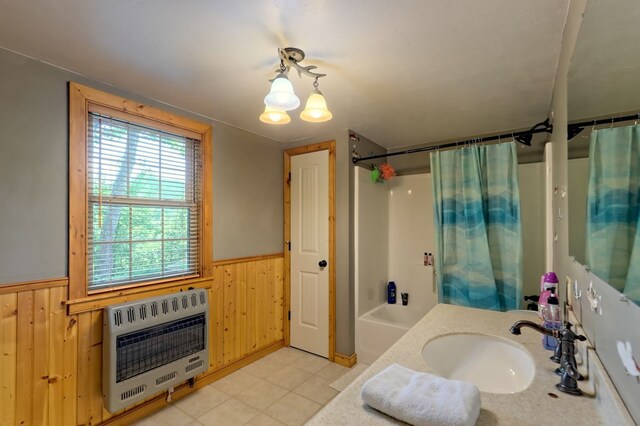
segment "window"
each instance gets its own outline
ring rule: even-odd
[[[199,161],[200,141],[89,112],[88,145],[88,290],[115,285],[198,273]]]
[[[71,83],[70,88],[70,292],[77,297],[83,297],[93,292],[187,278],[206,277],[211,259],[210,208],[204,208],[210,199],[210,127],[85,87]]]

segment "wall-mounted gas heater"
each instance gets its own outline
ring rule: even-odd
[[[103,355],[103,393],[106,410],[116,412],[134,403],[187,380],[207,370],[208,366],[208,313],[207,290],[197,289],[107,307],[104,312]]]

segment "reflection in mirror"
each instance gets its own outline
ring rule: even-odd
[[[635,125],[608,129],[594,130],[591,135],[589,158],[589,174],[586,221],[586,262],[594,273],[634,301],[640,302],[640,227],[637,223],[640,219],[640,126]]]
[[[590,126],[582,126],[582,130],[569,141],[568,185],[569,191],[569,252],[576,260],[590,268],[594,273],[640,305],[640,290],[631,287],[640,282],[640,272],[635,272],[633,268],[640,268],[640,236],[636,239],[636,232],[640,232],[639,220],[640,178],[630,177],[640,172],[640,131],[635,119],[627,121]],[[570,68],[568,90],[568,110],[570,123],[637,115],[640,110],[640,2],[636,0],[589,0]]]

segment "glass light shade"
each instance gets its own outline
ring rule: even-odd
[[[332,117],[332,113],[327,108],[325,99],[319,90],[315,89],[307,100],[305,109],[301,112],[300,117],[303,120],[309,122],[322,122],[330,120]]]
[[[260,116],[260,121],[269,124],[288,124],[291,120],[290,116],[288,115],[286,111],[272,108],[268,106],[265,106],[265,110]]]
[[[281,73],[273,80],[270,92],[265,98],[264,102],[266,106],[280,110],[289,111],[297,108],[300,104],[300,100],[295,94],[291,83],[283,72]]]

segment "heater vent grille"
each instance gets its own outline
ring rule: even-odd
[[[201,314],[194,316],[118,336],[116,341],[117,346],[116,357],[117,361],[116,374],[116,382],[120,382],[174,361],[196,353],[205,349],[205,314]]]
[[[168,381],[173,379],[177,376],[177,372],[174,371],[174,372],[169,373],[164,375],[157,378],[156,379],[156,385],[160,385]]]
[[[134,388],[121,393],[121,401],[124,401],[137,395],[145,391],[146,386],[142,385],[141,385]]]
[[[203,366],[204,362],[203,360],[199,360],[199,361],[192,363],[187,366],[186,365],[185,372],[187,372],[187,373],[196,369]]]
[[[208,319],[207,290],[195,289],[178,293],[107,307],[104,314],[103,347],[103,391],[106,408],[111,412],[116,412],[138,401],[149,397],[206,371],[208,367]]]
[[[135,321],[135,310],[133,307],[129,307],[127,310],[127,319],[129,323],[134,323]]]

